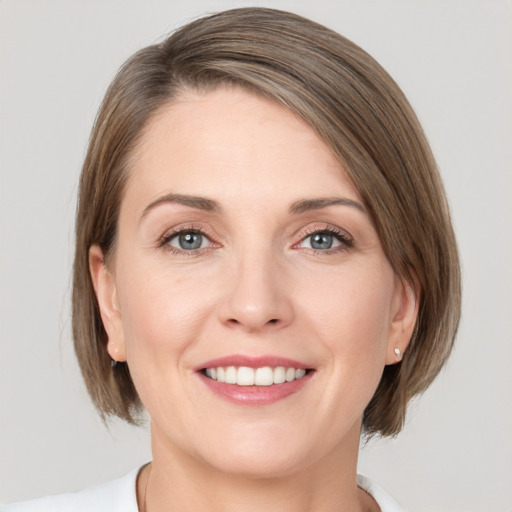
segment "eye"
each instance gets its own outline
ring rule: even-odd
[[[333,234],[323,232],[325,233],[316,233],[306,238],[303,242],[309,242],[309,246],[314,249],[319,250],[327,250],[340,245],[340,241],[335,238]]]
[[[188,230],[186,231],[181,231],[177,233],[169,235],[164,242],[168,245],[174,248],[186,251],[191,251],[205,248],[209,246],[210,242],[206,236],[200,232]]]
[[[340,231],[332,229],[324,229],[320,230],[317,230],[305,237],[296,247],[311,249],[317,251],[325,251],[325,252],[345,249],[353,246],[353,242],[350,236]]]

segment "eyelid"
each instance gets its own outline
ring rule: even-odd
[[[185,224],[174,227],[165,231],[163,235],[158,240],[157,246],[178,254],[193,255],[202,252],[207,251],[212,248],[220,247],[220,244],[214,241],[213,237],[207,231],[203,226],[191,223],[193,224]],[[196,233],[205,237],[209,242],[209,247],[187,250],[180,249],[170,245],[169,241],[183,233],[187,233],[188,232]]]
[[[341,243],[341,245],[331,249],[320,250],[316,249],[310,249],[322,253],[337,252],[335,251],[345,250],[353,247],[354,243],[354,238],[345,230],[329,224],[323,224],[309,227],[299,233],[300,240],[292,246],[295,248],[299,248],[300,244],[309,237],[315,234],[322,233],[327,233],[336,237]]]
[[[178,254],[192,255],[207,251],[221,246],[203,225],[193,223],[179,225],[165,231],[163,235],[158,240],[157,246]],[[327,233],[336,237],[340,245],[330,249],[321,250],[312,248],[302,248],[304,249],[326,254],[330,252],[338,252],[352,248],[354,244],[354,240],[351,234],[343,229],[330,224],[322,223],[324,224],[307,227],[298,234],[299,240],[291,246],[294,249],[299,249],[302,242],[312,235],[320,233]],[[169,245],[169,241],[185,232],[191,232],[200,234],[209,240],[209,247],[187,250],[177,248]]]

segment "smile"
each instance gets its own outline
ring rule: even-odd
[[[273,404],[299,392],[312,381],[317,369],[304,362],[275,355],[264,355],[252,356],[240,354],[233,354],[206,361],[194,368],[201,381],[217,396],[237,405],[258,407]]]
[[[230,366],[226,367],[220,366],[203,369],[203,372],[205,376],[217,382],[241,386],[268,386],[277,385],[301,379],[307,374],[307,369],[280,366],[274,367],[266,366],[255,368],[244,366]]]

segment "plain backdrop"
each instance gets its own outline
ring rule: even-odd
[[[150,458],[148,432],[113,421],[107,430],[89,403],[74,356],[70,334],[70,272],[73,255],[73,221],[77,181],[89,133],[101,98],[120,64],[137,49],[161,40],[169,31],[201,14],[244,5],[263,5],[297,12],[332,27],[367,50],[383,64],[407,94],[425,128],[444,178],[459,242],[464,272],[464,300],[463,319],[453,357],[433,386],[411,406],[405,431],[394,440],[373,441],[361,450],[360,471],[379,482],[410,511],[510,512],[512,499],[512,55],[512,2],[504,0],[269,1],[263,2],[190,0],[181,3],[170,0],[0,0],[0,340],[1,344],[0,503],[78,489],[122,475]]]

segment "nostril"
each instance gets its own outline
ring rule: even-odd
[[[231,318],[227,320],[227,323],[233,326],[240,325],[244,323],[239,320],[235,318]],[[275,325],[279,323],[279,319],[275,318],[273,318],[263,323],[267,325],[270,324]]]

